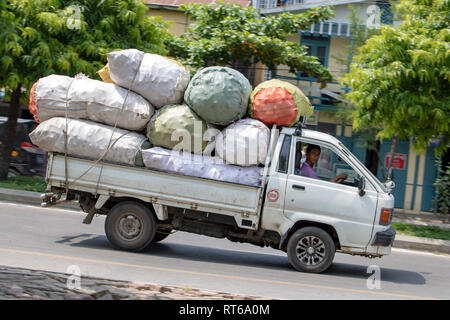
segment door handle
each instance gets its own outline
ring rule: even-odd
[[[295,185],[292,185],[293,190],[294,189],[305,190],[305,186],[298,185],[294,184]]]

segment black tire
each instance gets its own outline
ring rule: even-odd
[[[113,246],[118,249],[137,252],[143,250],[151,243],[155,236],[156,230],[156,223],[153,213],[145,206],[137,202],[129,201],[117,203],[109,212],[105,221],[105,232],[108,239]]]
[[[165,239],[169,236],[170,232],[170,230],[164,230],[164,232],[156,232],[154,237],[152,241],[152,243],[156,243],[161,241]]]
[[[313,227],[305,227],[296,231],[289,239],[287,249],[288,258],[292,266],[297,270],[302,272],[319,273],[323,272],[331,266],[335,255],[335,243],[329,234],[321,228]]]

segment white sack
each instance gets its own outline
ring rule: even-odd
[[[128,130],[139,131],[143,130],[150,119],[154,112],[154,107],[142,97],[133,92],[113,84],[95,80],[83,76],[79,76],[72,78],[65,76],[55,75],[52,75],[39,79],[35,90],[32,94],[32,103],[36,103],[37,117],[40,122],[47,120],[54,117],[65,117],[66,111],[66,96],[67,94],[68,117],[73,118],[86,119],[114,126],[118,115],[120,113],[117,126]],[[121,110],[126,97],[125,104],[122,111]]]
[[[249,167],[242,167],[225,164],[222,159],[215,157],[204,156],[190,153],[170,150],[158,147],[154,147],[146,150],[142,150],[142,155],[145,166],[151,168],[159,170],[197,177],[227,182],[236,183],[253,186],[259,186],[261,182],[262,172],[263,168],[255,166]]]
[[[135,92],[140,94],[158,108],[166,105],[182,103],[185,91],[190,81],[190,74],[189,70],[179,65],[175,62],[161,56],[154,54],[145,53],[136,49],[128,49],[126,50],[115,51],[107,54],[109,70],[111,79],[119,85],[126,88],[130,88]]]
[[[106,125],[100,124],[86,120],[72,119],[67,119],[68,127],[67,151],[70,155],[86,157],[92,158],[96,160],[100,158],[107,149],[114,128]],[[103,158],[105,160],[134,165],[136,157],[142,144],[147,139],[144,135],[122,129],[116,128],[112,140],[111,144],[115,143]],[[65,138],[64,131],[66,127],[66,118],[56,117],[40,123],[35,130],[29,134],[32,143],[49,152],[54,152],[65,153]]]
[[[216,141],[216,154],[228,163],[243,166],[252,166],[265,163],[270,136],[270,129],[260,121],[253,119],[242,119],[230,125],[219,134]]]

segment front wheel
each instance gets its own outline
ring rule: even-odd
[[[335,254],[335,245],[333,240],[329,234],[322,229],[315,227],[305,227],[296,231],[290,238],[288,242],[287,249],[288,258],[292,266],[298,271],[316,273],[320,273],[328,269],[332,264]]]
[[[108,239],[114,247],[122,250],[133,251],[140,251],[146,248],[151,243],[155,236],[156,228],[156,224],[155,219],[151,211],[146,207],[140,203],[129,201],[116,204],[109,212],[105,221],[105,232]]]

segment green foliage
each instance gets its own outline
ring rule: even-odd
[[[400,139],[408,139],[412,136],[415,149],[419,152],[423,152],[429,144],[430,139],[439,138],[439,145],[434,149],[437,156],[446,150],[449,143],[450,107],[450,27],[450,4],[449,0],[401,0],[397,8],[403,22],[399,27],[382,26],[380,35],[371,37],[360,49],[359,53],[344,80],[352,90],[346,97],[356,105],[354,128],[373,126],[381,128],[378,138],[391,138],[396,136]]]
[[[287,40],[287,37],[297,33],[299,29],[305,29],[314,23],[331,18],[334,14],[330,8],[324,7],[299,14],[284,13],[272,16],[260,17],[255,9],[251,7],[243,8],[239,5],[225,4],[221,2],[217,4],[192,4],[179,6],[185,12],[188,17],[194,20],[185,34],[179,37],[175,37],[166,43],[171,55],[176,56],[194,71],[200,68],[210,65],[230,65],[234,66],[238,63],[248,67],[253,63],[262,62],[271,70],[275,69],[277,65],[288,65],[291,72],[303,71],[324,83],[332,79],[331,75],[320,63],[316,57],[308,56],[306,47]]]
[[[15,88],[20,83],[29,89],[36,80],[50,74],[63,74],[71,76],[81,72],[93,78],[98,77],[96,73],[106,62],[106,53],[118,49],[136,48],[146,52],[161,54],[167,54],[164,44],[164,39],[170,36],[166,30],[167,25],[158,18],[146,16],[147,8],[142,0],[81,0],[77,1],[61,0],[8,0],[9,7],[1,11],[3,16],[5,11],[11,19],[8,23],[10,33],[5,33],[2,27],[0,38],[0,69],[5,70],[0,76],[0,87],[4,86],[11,90]]]
[[[422,237],[435,239],[450,240],[450,230],[445,230],[435,226],[420,226],[412,225],[404,223],[392,223],[392,225],[398,233],[410,236]]]
[[[0,181],[0,188],[6,188],[11,189],[31,191],[40,192],[45,192],[46,186],[45,180],[43,178],[37,177],[15,176],[17,177],[12,177],[7,179],[9,180]]]
[[[433,200],[433,211],[438,214],[446,215],[450,214],[450,164],[445,169],[442,169],[442,162],[440,159],[436,161],[436,166],[439,171],[439,176],[433,185],[435,186],[436,194]]]

